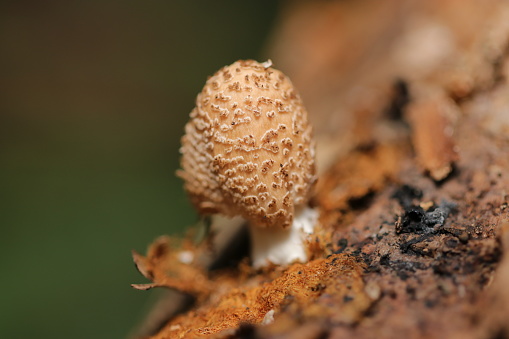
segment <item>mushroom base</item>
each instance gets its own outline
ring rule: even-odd
[[[258,268],[266,266],[271,263],[278,265],[284,265],[289,264],[295,261],[306,262],[308,258],[306,246],[306,238],[312,233],[318,217],[318,213],[313,209],[306,207],[295,215],[293,223],[291,227],[287,229],[261,228],[250,224],[251,246],[251,258],[253,267]]]

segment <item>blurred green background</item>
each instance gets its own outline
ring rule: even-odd
[[[224,65],[241,58],[264,59],[263,46],[275,20],[279,3],[271,1],[2,1],[0,5],[0,338],[124,338],[142,315],[151,293],[132,290],[129,284],[146,280],[135,270],[129,250],[145,251],[147,245],[159,235],[179,233],[197,220],[174,173],[178,166],[179,139],[195,98],[208,76]]]

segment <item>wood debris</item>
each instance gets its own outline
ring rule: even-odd
[[[179,260],[180,250],[191,251],[196,259],[209,253],[205,245],[176,247],[164,238],[153,245],[146,257],[134,254],[139,271],[153,283],[136,287],[144,289],[160,285],[192,294],[197,299],[191,307],[167,321],[163,328],[145,337],[160,338],[461,338],[473,339],[502,338],[509,336],[506,318],[509,311],[507,236],[509,213],[509,88],[507,84],[509,64],[509,3],[503,0],[446,2],[436,0],[409,3],[402,7],[398,1],[376,2],[362,0],[354,2],[299,2],[282,8],[287,11],[274,37],[274,64],[287,70],[308,106],[317,136],[329,141],[317,146],[326,154],[312,204],[320,211],[320,222],[310,243],[312,261],[254,271],[245,256],[239,256],[233,264],[212,269],[199,261]],[[422,56],[400,48],[420,45],[427,60],[416,73],[411,66]],[[433,38],[437,30],[448,35],[441,43],[444,51],[434,54]],[[359,93],[378,93],[367,107]],[[331,140],[340,140],[349,146],[337,147]],[[421,37],[414,42],[407,37]],[[296,54],[301,62],[294,64]]]
[[[410,123],[412,130],[412,143],[417,156],[417,160],[424,170],[427,171],[434,180],[440,181],[446,178],[453,170],[454,162],[458,159],[458,155],[454,140],[454,128],[450,118],[450,111],[456,111],[457,109],[452,101],[442,97],[435,97],[427,99],[423,99],[419,101],[414,101],[408,108],[408,114]]]

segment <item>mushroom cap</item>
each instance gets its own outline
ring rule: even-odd
[[[184,186],[194,206],[203,214],[221,213],[227,216],[241,216],[255,225],[262,227],[290,227],[296,210],[307,203],[311,189],[316,181],[315,170],[315,153],[311,127],[301,99],[290,80],[281,72],[270,67],[270,61],[262,64],[252,60],[244,60],[224,67],[207,80],[202,92],[198,94],[195,107],[190,114],[190,120],[185,127],[185,134],[181,140],[181,169],[176,174],[185,180]]]

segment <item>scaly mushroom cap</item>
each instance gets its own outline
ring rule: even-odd
[[[182,137],[181,158],[182,169],[176,173],[185,180],[185,188],[199,213],[219,213],[229,216],[240,215],[255,225],[265,227],[287,227],[291,225],[295,210],[307,202],[311,188],[316,180],[314,159],[315,155],[311,126],[308,122],[307,113],[300,98],[289,79],[281,72],[270,67],[270,62],[262,64],[248,59],[224,67],[210,78],[196,100],[196,106],[190,114],[190,120],[185,127],[186,134]]]

